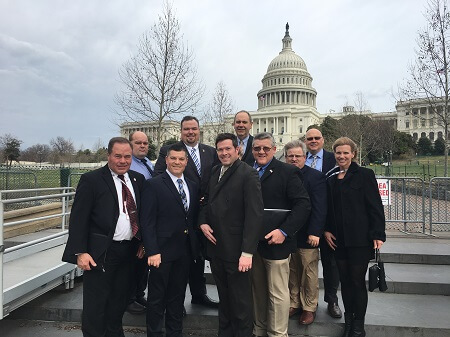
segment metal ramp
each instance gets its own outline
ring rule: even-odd
[[[66,263],[61,261],[62,254],[67,240],[68,232],[65,228],[67,219],[69,202],[74,195],[73,188],[62,187],[64,188],[39,189],[25,190],[37,194],[47,193],[46,195],[4,200],[8,193],[17,193],[19,190],[7,191],[0,191],[0,287],[1,291],[0,298],[0,320],[12,311],[50,290],[64,283],[67,289],[72,288],[74,277],[80,274],[75,265]],[[56,198],[61,200],[61,212],[49,215],[4,223],[4,205],[16,203],[27,203]],[[15,226],[43,219],[61,218],[61,223],[55,233],[49,235],[48,230],[37,233],[25,242],[5,249],[3,234],[4,227]]]

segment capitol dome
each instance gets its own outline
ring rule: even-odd
[[[285,34],[282,40],[282,50],[270,63],[262,80],[262,89],[257,93],[258,107],[257,111],[252,112],[253,127],[250,133],[255,134],[262,132],[268,132],[272,134],[277,144],[281,147],[288,142],[301,137],[305,134],[308,126],[320,123],[320,116],[316,108],[316,100],[317,92],[312,86],[312,77],[308,71],[305,61],[292,50],[292,39],[289,34],[289,24],[286,24],[286,29]]]
[[[292,39],[289,34],[289,24],[286,24],[286,30],[284,38],[282,40],[282,51],[270,62],[266,73],[262,80],[263,87],[258,93],[258,110],[270,107],[284,105],[296,105],[316,107],[316,98],[317,92],[312,86],[312,78],[308,71],[304,60],[292,50]]]

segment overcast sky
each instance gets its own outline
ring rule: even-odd
[[[194,50],[199,75],[206,88],[204,106],[209,101],[217,83],[223,80],[233,99],[236,109],[257,110],[257,93],[261,88],[261,81],[271,60],[281,51],[286,22],[289,22],[293,50],[303,58],[313,79],[312,85],[317,91],[317,108],[321,114],[331,110],[340,111],[346,102],[353,103],[356,92],[361,90],[373,112],[395,111],[395,101],[390,94],[407,76],[407,67],[414,59],[417,31],[426,25],[423,16],[426,0],[286,0],[282,1],[266,0],[253,1],[235,0],[174,0],[174,7],[180,21],[185,40]],[[70,138],[78,148],[91,148],[100,139],[105,146],[110,137],[118,135],[119,129],[113,122],[114,95],[120,86],[118,70],[135,52],[139,37],[152,26],[162,9],[162,0],[61,1],[57,0],[0,0],[0,136],[9,133],[23,141],[22,149],[37,143],[48,144],[50,139],[59,136]]]

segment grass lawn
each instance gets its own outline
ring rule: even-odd
[[[392,166],[388,167],[381,165],[374,165],[376,164],[365,166],[375,171],[375,175],[386,176],[400,176],[419,177],[425,180],[428,180],[434,177],[444,177],[444,156],[422,156],[409,159],[393,160]]]

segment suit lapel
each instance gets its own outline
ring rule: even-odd
[[[103,178],[108,187],[109,188],[117,206],[119,205],[118,197],[118,193],[116,189],[115,184],[113,180],[113,177],[109,168],[106,164],[103,168],[103,173],[102,171]]]
[[[201,168],[202,177],[204,174],[204,168],[207,166],[208,158],[206,158],[205,148],[204,148],[203,144],[199,144],[199,151],[200,159],[199,157]]]
[[[133,173],[132,174],[129,170],[128,173],[131,183],[133,187],[134,192],[136,200],[135,201],[137,208],[140,204],[139,202],[140,200],[140,194],[139,187],[137,183],[136,178]]]
[[[218,180],[222,165],[218,165],[219,169],[214,174],[211,179],[211,181],[215,183],[215,187],[213,184],[213,189],[211,197],[212,200],[214,197],[221,189],[241,164],[241,162],[239,159],[234,162],[232,166],[227,169],[220,180],[219,182]]]
[[[250,134],[248,141],[247,142],[246,150],[242,158],[242,161],[246,161],[245,160],[251,151],[253,138]]]
[[[164,173],[162,178],[164,182],[173,195],[177,202],[183,210],[184,212],[184,206],[182,202],[181,196],[178,190],[175,186],[171,178],[166,171]]]
[[[261,182],[265,180],[276,170],[276,166],[278,165],[277,161],[274,157],[271,162],[265,170],[263,175],[262,176],[260,180]]]
[[[200,176],[198,172],[193,159],[191,155],[191,152],[183,142],[181,142],[186,149],[186,150],[188,153],[188,166],[189,166],[191,171],[200,178]],[[200,155],[201,170],[202,170],[204,166],[201,160],[202,160],[202,156]],[[200,143],[199,145],[199,153],[200,151]]]

